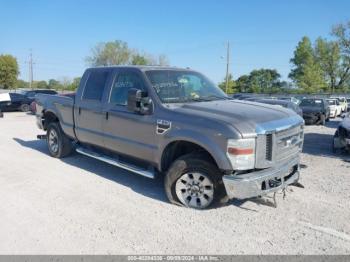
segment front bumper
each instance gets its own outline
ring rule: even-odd
[[[305,123],[310,124],[315,123],[320,120],[320,116],[318,114],[308,113],[304,113],[303,116]]]
[[[336,112],[337,111],[330,111],[330,117],[333,117],[331,118],[336,117],[337,117]]]
[[[249,173],[245,174],[235,175],[227,175],[223,176],[223,182],[225,186],[227,194],[230,198],[234,198],[243,199],[265,195],[269,193],[275,192],[288,186],[289,185],[298,181],[300,173],[299,166],[299,156],[293,159],[278,165],[278,166]]]

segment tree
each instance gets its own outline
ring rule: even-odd
[[[91,51],[92,55],[86,58],[87,63],[93,66],[100,66],[123,65],[168,65],[169,63],[167,57],[164,55],[160,55],[157,60],[154,56],[146,53],[141,53],[134,49],[130,49],[127,43],[119,40],[111,42],[103,42],[96,45]]]
[[[19,70],[17,60],[16,58],[10,55],[0,55],[0,86],[1,86],[5,89],[12,88],[16,87],[18,74],[19,74]]]
[[[158,60],[158,65],[161,66],[167,66],[169,65],[169,61],[166,55],[162,54],[163,55],[159,55]]]
[[[130,61],[131,51],[129,48],[127,43],[119,40],[111,42],[103,42],[96,45],[92,50],[92,55],[86,58],[87,62],[93,66],[107,66],[114,65],[129,64]]]
[[[232,94],[237,92],[238,90],[237,91],[236,86],[237,88],[235,80],[233,78],[232,74],[229,74],[228,77],[228,91],[227,89],[228,94]],[[225,92],[226,92],[226,80],[225,78],[223,82],[219,83],[219,87]]]
[[[322,71],[321,67],[315,58],[314,51],[310,39],[307,37],[303,37],[301,41],[298,44],[294,53],[294,57],[290,60],[294,67],[289,75],[290,78],[295,82],[298,87],[303,89],[306,93],[312,93],[326,86],[324,75]]]
[[[69,85],[71,85],[72,81],[71,78],[67,77],[68,76],[64,76],[60,78],[60,86],[61,84],[62,91],[67,90]]]
[[[333,93],[338,86],[339,82],[339,76],[341,64],[340,63],[340,50],[338,42],[328,41],[321,38],[317,38],[315,46],[315,51],[316,61],[320,66],[323,72],[329,90],[324,91],[330,91],[330,89]]]
[[[46,89],[48,85],[47,82],[42,80],[43,81],[38,81],[36,87],[39,89]]]
[[[236,86],[238,91],[241,92],[245,93],[246,92],[250,91],[250,83],[249,76],[247,75],[243,75],[239,77],[236,81]]]
[[[135,53],[132,57],[131,64],[134,65],[149,65],[150,63],[150,62],[147,58],[146,56]]]
[[[18,79],[17,82],[16,86],[19,88],[28,88],[29,86],[29,82],[27,82],[21,79]]]
[[[76,77],[76,79],[75,77],[69,86],[68,84],[68,90],[75,91],[76,91],[79,86],[81,79],[81,77]]]
[[[254,70],[250,73],[249,78],[249,84],[252,92],[257,93],[274,93],[278,91],[278,90],[281,86],[280,77],[281,77],[277,70],[273,69],[260,69],[258,70]]]
[[[338,77],[339,77],[338,82],[336,87],[341,88],[349,81],[350,77],[350,21],[346,22],[348,23],[343,24],[339,24],[333,27],[332,31],[332,35],[336,38],[337,43],[339,46],[341,58],[341,63],[339,71],[340,71]]]
[[[58,81],[54,79],[50,79],[48,82],[48,89],[52,89],[57,90],[62,89],[62,88],[59,81]]]

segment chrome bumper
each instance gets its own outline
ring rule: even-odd
[[[299,157],[293,159],[278,165],[278,166],[258,171],[245,174],[235,175],[227,175],[223,176],[223,182],[225,186],[227,194],[229,198],[233,198],[244,199],[258,196],[262,196],[272,192],[275,192],[286,187],[291,184],[298,181],[300,173],[299,168]]]

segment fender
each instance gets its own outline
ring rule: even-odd
[[[210,138],[204,135],[197,131],[191,130],[185,130],[179,129],[177,130],[172,130],[168,133],[164,135],[164,138],[161,142],[159,146],[158,155],[154,157],[156,157],[156,161],[158,164],[158,169],[161,170],[161,161],[163,153],[166,148],[169,144],[173,142],[180,141],[190,142],[199,146],[205,149],[213,158],[218,166],[219,169],[224,170],[233,170],[230,162],[226,155],[226,153],[221,147],[220,149],[219,143],[215,142],[213,138]],[[224,139],[220,138],[218,135],[218,139]]]

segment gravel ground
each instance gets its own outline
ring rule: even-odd
[[[260,254],[350,254],[350,156],[331,153],[332,136],[339,120],[330,121],[326,126],[306,126],[304,152],[302,156],[302,171],[301,182],[306,188],[291,187],[284,201],[280,193],[277,197],[278,207],[274,208],[270,197],[242,201],[232,201],[226,206],[205,211],[197,211],[171,205],[166,200],[161,179],[151,180],[77,154],[61,160],[49,157],[45,142],[36,139],[36,135],[42,132],[36,128],[34,117],[23,113],[5,113],[5,117],[0,120],[0,214],[0,254]]]

